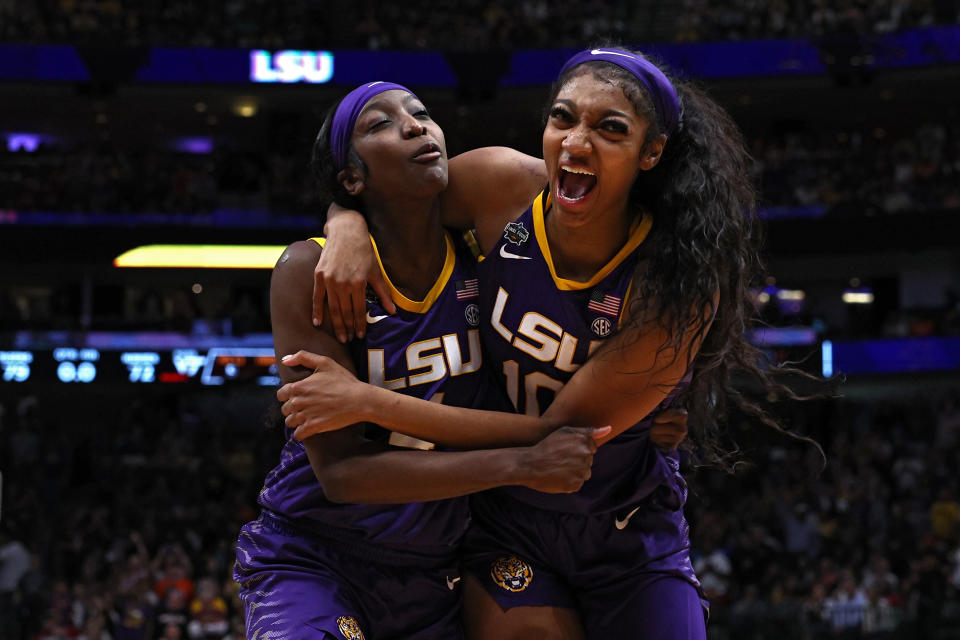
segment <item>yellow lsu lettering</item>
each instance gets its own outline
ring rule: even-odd
[[[559,324],[539,313],[531,311],[524,314],[515,334],[503,322],[503,315],[509,299],[509,293],[500,286],[490,320],[492,328],[516,349],[542,362],[551,363],[557,370],[569,373],[575,372],[582,364],[573,361],[579,339],[564,331]],[[503,362],[503,371],[507,393],[514,407],[528,415],[539,416],[541,411],[538,395],[539,389],[548,389],[557,393],[564,383],[538,370],[527,374],[521,380],[519,363],[513,359]],[[601,344],[602,340],[592,340],[588,347],[588,357]],[[524,395],[520,397],[521,389]]]
[[[578,342],[576,337],[564,331],[560,325],[543,315],[533,311],[525,313],[515,334],[503,324],[503,314],[509,298],[509,293],[500,286],[490,320],[494,330],[517,349],[540,361],[552,363],[558,370],[571,373],[577,370],[582,365],[573,361]],[[603,341],[593,339],[588,346],[588,355],[594,351]]]
[[[443,353],[439,351],[443,345],[438,337],[409,345],[406,351],[407,369],[409,373],[421,369],[427,369],[426,372],[409,376],[409,385],[414,386],[418,384],[424,384],[441,380],[447,375],[447,369]],[[437,353],[428,353],[433,351]]]
[[[478,329],[470,329],[467,334],[469,360],[464,361],[459,339],[456,334],[449,334],[442,337],[415,342],[407,346],[405,354],[408,376],[387,380],[385,366],[385,354],[383,349],[368,349],[368,376],[370,384],[393,390],[439,381],[448,375],[455,376],[478,371],[482,363],[482,354]]]

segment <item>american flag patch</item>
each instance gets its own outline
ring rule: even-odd
[[[607,294],[602,293],[598,291],[594,291],[591,296],[590,301],[586,308],[613,317],[618,317],[622,300],[621,298]]]
[[[455,283],[456,295],[457,300],[466,300],[478,297],[479,293],[478,288],[478,280],[474,277],[473,279],[461,280],[457,280]]]

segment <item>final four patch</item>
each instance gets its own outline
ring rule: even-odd
[[[337,622],[339,630],[346,640],[365,640],[365,638],[356,619],[350,616],[342,616],[337,618]]]
[[[513,244],[520,245],[527,241],[529,237],[529,232],[521,222],[510,222],[505,226],[504,233],[504,238],[509,242]]]
[[[531,585],[533,577],[533,571],[531,566],[527,563],[514,556],[498,558],[491,566],[491,577],[498,586],[510,592],[522,592]]]

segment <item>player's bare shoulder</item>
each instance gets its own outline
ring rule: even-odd
[[[542,159],[536,158],[507,147],[486,147],[467,152],[452,159],[450,163],[450,184],[442,200],[444,211],[456,211],[468,227],[476,228],[482,251],[487,252],[502,232],[504,225],[513,220],[525,210],[547,182],[546,168]]]
[[[322,253],[322,243],[314,239],[296,241],[290,245],[282,252],[274,267],[273,274],[274,280],[278,277],[296,277],[305,270],[312,273]]]
[[[285,249],[277,260],[271,276],[270,292],[272,300],[303,296],[305,291],[309,291],[312,286],[314,269],[322,253],[322,246],[315,240],[311,239],[294,242]]]

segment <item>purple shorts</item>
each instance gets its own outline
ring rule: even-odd
[[[588,638],[650,637],[660,640],[704,640],[705,636],[705,603],[689,557],[688,526],[681,509],[670,509],[649,498],[631,512],[584,515],[541,510],[503,495],[491,493],[476,495],[472,501],[474,518],[465,542],[464,568],[478,578],[490,595],[503,607],[544,606],[578,609]]]
[[[244,605],[247,637],[281,640],[346,640],[377,639],[456,640],[461,638],[459,571],[455,558],[426,559],[392,552],[387,556],[379,549],[371,549],[365,554],[360,546],[343,546],[303,531],[292,529],[286,521],[264,513],[259,519],[244,526],[238,538],[234,579],[240,586],[240,598]]]

